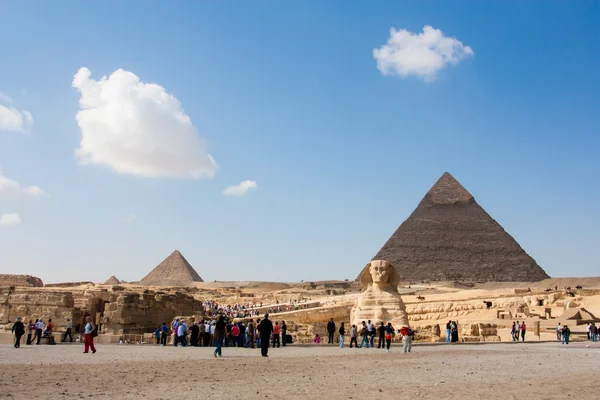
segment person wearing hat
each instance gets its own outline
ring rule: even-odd
[[[265,314],[263,319],[258,326],[258,330],[260,334],[261,342],[261,355],[264,357],[268,357],[269,340],[271,335],[273,331],[273,325],[269,318],[269,313]]]

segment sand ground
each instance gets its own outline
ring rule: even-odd
[[[600,343],[578,343],[562,346],[558,343],[522,343],[435,345],[415,345],[411,354],[402,354],[398,345],[394,345],[390,354],[378,349],[341,349],[328,345],[310,346],[291,345],[284,349],[270,349],[270,358],[261,358],[259,350],[224,348],[224,358],[213,359],[211,348],[182,348],[129,345],[99,345],[97,354],[82,354],[82,345],[25,346],[18,350],[8,345],[0,345],[0,398],[32,399],[77,398],[148,399],[198,398],[207,399],[362,399],[384,396],[389,399],[416,398],[428,399],[453,398],[518,399],[596,399],[600,393]]]

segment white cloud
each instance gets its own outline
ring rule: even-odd
[[[19,215],[15,213],[6,213],[4,214],[0,214],[0,226],[12,226],[20,224],[21,222]]]
[[[17,182],[3,175],[2,170],[0,170],[0,197],[19,197],[23,196],[42,197],[49,196],[46,192],[38,186],[33,186],[23,187]]]
[[[81,109],[76,116],[82,134],[80,146],[75,152],[76,157],[81,164],[92,164],[108,166],[118,173],[146,177],[213,177],[218,167],[211,155],[207,153],[204,139],[198,136],[196,129],[176,98],[159,85],[143,82],[133,73],[120,69],[97,81],[90,78],[91,72],[86,68],[81,68],[74,77],[72,84],[81,94],[79,102]]]
[[[455,38],[444,36],[443,31],[426,25],[421,33],[416,34],[403,29],[398,31],[394,27],[390,31],[390,36],[386,44],[377,49],[373,49],[373,55],[377,62],[377,68],[385,75],[397,75],[403,77],[414,75],[421,77],[428,81],[434,80],[439,71],[449,64],[456,64],[466,58],[474,55],[473,50]]]
[[[126,223],[130,223],[134,221],[137,217],[136,214],[132,213],[120,219],[121,222]]]
[[[22,110],[12,106],[12,99],[6,95],[0,92],[0,131],[13,131],[28,134],[30,131],[33,124],[33,120],[32,115],[28,111]]]
[[[239,184],[230,186],[226,188],[223,192],[224,195],[229,196],[244,196],[249,190],[258,188],[256,181],[246,180]]]

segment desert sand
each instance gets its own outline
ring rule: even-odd
[[[216,399],[293,399],[360,399],[384,396],[390,399],[413,398],[427,399],[454,398],[518,399],[583,399],[598,395],[598,376],[600,369],[600,343],[578,342],[563,347],[558,343],[445,344],[414,345],[412,354],[402,354],[399,345],[393,345],[391,354],[379,349],[342,349],[326,345],[293,345],[286,348],[270,349],[270,358],[262,358],[258,349],[223,348],[224,358],[214,359],[210,348],[178,348],[147,345],[99,345],[97,354],[82,354],[82,346],[78,344],[50,346],[24,346],[19,350],[7,345],[0,346],[0,396],[7,398],[23,399],[76,398],[154,399],[191,398]]]

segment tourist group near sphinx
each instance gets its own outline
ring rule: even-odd
[[[411,343],[432,343],[499,342],[559,340],[568,332],[567,340],[595,340],[599,319],[595,317],[600,307],[600,278],[550,278],[529,254],[479,205],[471,194],[449,173],[444,173],[423,198],[413,212],[374,255],[354,281],[323,281],[292,283],[256,282],[206,282],[179,251],[175,251],[138,282],[122,282],[114,274],[105,283],[77,282],[45,284],[38,278],[28,275],[0,275],[0,343],[15,343],[15,334],[22,335],[22,344],[86,343],[95,352],[94,344],[139,344],[258,347],[311,343],[324,345],[372,347],[377,336],[379,347],[388,348],[402,342],[403,350],[409,352]]]

